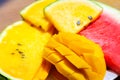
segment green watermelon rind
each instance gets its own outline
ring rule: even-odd
[[[0,68],[0,74],[5,77],[9,80],[20,80],[22,79],[12,77],[12,76],[6,73],[2,70]]]
[[[0,80],[9,80],[7,78],[0,74]]]

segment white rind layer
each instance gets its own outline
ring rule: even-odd
[[[118,23],[120,23],[120,11],[115,8],[112,7],[107,5],[100,2],[99,2],[92,0],[90,1],[92,1],[99,5],[103,8],[103,13],[109,16]]]
[[[1,74],[6,77],[8,78],[6,79],[13,80],[23,80],[21,79],[12,77],[12,76],[6,73],[2,70],[0,68],[0,74]]]

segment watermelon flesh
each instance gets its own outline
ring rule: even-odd
[[[85,28],[87,29],[85,29],[78,33],[78,34],[86,36],[87,38],[95,42],[101,46],[103,50],[107,66],[114,71],[120,75],[120,12],[117,10],[105,5],[101,3],[98,3],[99,5],[103,7],[103,12],[99,18],[94,22],[87,27]],[[97,65],[100,66],[102,65]]]

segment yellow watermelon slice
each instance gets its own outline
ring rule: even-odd
[[[36,28],[32,27],[27,23],[23,21],[19,21],[7,27],[2,33],[0,37],[0,74],[1,74],[9,79],[14,80],[33,80],[34,78],[35,77],[40,74],[40,73],[38,73],[40,68],[38,67],[45,68],[41,70],[42,71],[40,72],[44,74],[43,76],[45,77],[38,76],[42,78],[42,80],[45,80],[48,74],[50,67],[49,63],[43,65],[41,64],[45,62],[43,61],[47,61],[42,58],[43,53],[43,49],[45,45],[51,36],[52,35],[48,32],[44,32]],[[44,67],[46,66],[49,67],[49,68]],[[45,71],[45,74],[44,73]]]
[[[48,31],[52,26],[52,24],[45,18],[44,13],[43,11],[45,7],[49,5],[51,3],[57,0],[39,0],[37,1],[36,1],[31,4],[21,11],[20,13],[23,19],[33,25],[37,27],[39,27],[45,31]]]
[[[45,15],[53,24],[58,31],[67,32],[77,33],[78,32],[84,28],[90,23],[94,21],[101,13],[102,12],[102,8],[88,0],[59,0],[51,4],[45,8]]]

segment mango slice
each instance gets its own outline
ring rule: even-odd
[[[45,47],[43,57],[54,65],[58,71],[59,72],[70,80],[103,80],[106,70],[106,66],[103,53],[101,47],[97,44],[89,40],[83,36],[81,36],[77,34],[66,32],[60,32],[60,33],[55,35],[50,39]]]
[[[46,6],[55,1],[57,0],[39,0],[37,1],[36,1],[31,4],[21,11],[20,13],[24,20],[25,20],[31,24],[37,27],[39,27],[43,29],[44,31],[48,31],[52,26],[52,24],[45,18],[43,10]]]
[[[68,79],[58,72],[54,66],[52,66],[50,71],[50,75],[49,76],[53,77],[50,79],[55,80],[68,80]]]
[[[80,69],[81,68],[90,68],[89,64],[86,64],[86,62],[72,51],[68,48],[62,44],[61,44],[54,39],[52,39],[51,38],[50,43],[46,44],[49,45],[46,47],[55,48],[55,50],[61,53],[61,55],[68,59],[70,62],[78,68]],[[80,63],[79,62],[83,64],[78,64],[76,63]],[[51,55],[52,55],[51,53],[50,57]],[[49,59],[49,56],[48,57]],[[51,58],[52,58],[53,57],[51,57]],[[55,58],[56,58],[56,57],[55,56]]]
[[[51,36],[51,33],[47,32],[44,32],[33,27],[32,27],[27,23],[23,21],[19,21],[7,27],[3,32],[0,37],[0,73],[8,78],[12,80],[33,80],[36,76],[39,77],[37,80],[40,78],[44,78],[41,80],[45,80],[45,79],[47,76],[51,65],[48,65],[51,63],[47,62],[46,64],[42,64],[46,62],[46,60],[44,60],[42,56],[43,54],[43,49],[45,45],[48,41]],[[41,73],[45,75],[38,76],[37,75],[41,74]],[[41,70],[41,72],[38,71]]]
[[[56,64],[55,65],[55,66],[58,71],[59,72],[69,79],[70,80],[86,80],[84,76],[83,74],[82,76],[82,74],[78,69],[74,67],[75,66],[70,63],[65,59],[61,61]],[[77,75],[74,75],[75,74]]]
[[[32,80],[46,80],[47,76],[48,76],[50,68],[51,68],[51,63],[50,63],[44,59],[43,59],[42,63],[39,67],[38,71],[37,72],[33,78]]]
[[[102,8],[95,4],[89,0],[59,0],[46,7],[45,10],[45,16],[54,24],[55,28],[59,31],[65,32],[69,32],[76,33],[85,28],[85,26],[86,26],[90,23],[94,21],[101,13],[102,12]]]

